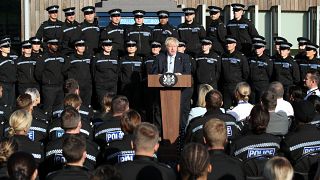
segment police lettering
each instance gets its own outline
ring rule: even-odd
[[[318,151],[320,150],[320,146],[312,146],[310,147],[304,147],[303,152],[303,154],[306,154],[311,152]]]
[[[247,158],[249,158],[265,155],[270,155],[274,156],[275,152],[275,148],[251,148],[253,149],[249,149],[247,154]]]
[[[121,140],[123,137],[124,133],[121,131],[112,131],[114,132],[110,132],[106,133],[106,141],[109,142],[115,140]]]
[[[28,138],[33,141],[34,141],[35,137],[34,136],[34,131],[32,130],[31,129],[28,133]]]
[[[232,136],[232,127],[231,126],[227,126],[227,136],[230,137]]]

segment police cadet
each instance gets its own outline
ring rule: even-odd
[[[64,56],[62,56],[58,49],[59,47],[59,43],[58,39],[52,39],[47,41],[48,48],[48,52],[36,63],[35,74],[36,79],[41,83],[42,92],[43,98],[43,107],[44,111],[48,113],[51,112],[53,106],[60,104],[63,100],[63,84],[64,80],[63,75],[65,60]]]
[[[43,42],[47,43],[46,42],[51,39],[56,39],[60,40],[62,36],[62,30],[61,30],[63,23],[62,21],[58,20],[58,12],[59,6],[57,5],[53,5],[46,8],[46,11],[47,9],[49,15],[49,19],[41,24],[38,30],[37,29],[36,37],[40,38]],[[44,47],[45,50],[48,47]]]
[[[318,50],[319,46],[313,43],[309,42],[307,44],[306,42],[305,53],[305,58],[301,60],[300,60],[299,64],[300,70],[300,75],[301,81],[303,81],[306,75],[308,70],[312,70],[310,69],[316,70],[320,72],[320,61],[317,57],[318,53],[317,48]]]
[[[245,6],[242,4],[234,3],[236,4],[231,4],[234,14],[234,19],[230,20],[227,25],[227,30],[228,34],[233,36],[237,38],[237,40],[238,50],[245,54],[246,56],[250,56],[251,55],[252,43],[252,38],[255,36],[259,35],[256,29],[250,20],[246,19],[243,15]]]
[[[306,157],[308,162],[315,162],[318,158],[318,150],[320,143],[320,133],[318,125],[312,123],[313,118],[315,114],[315,110],[312,104],[308,101],[301,101],[294,104],[295,118],[298,124],[297,128],[292,132],[291,132],[285,136],[283,145],[282,149],[288,159],[293,163],[297,165],[295,170],[302,172],[308,173],[312,166],[306,166],[299,164],[306,162],[306,159],[299,161],[299,158]],[[317,153],[314,157],[312,153]]]
[[[227,51],[226,53],[222,55],[222,72],[221,77],[223,77],[224,83],[222,89],[223,87],[224,108],[227,109],[233,104],[234,96],[233,98],[235,88],[237,83],[244,81],[246,81],[249,75],[249,66],[247,60],[247,58],[240,52],[236,49],[237,43],[237,41],[235,37],[231,36],[226,36],[226,47]]]
[[[98,101],[102,106],[102,102],[104,95],[108,92],[112,92],[116,94],[117,94],[117,85],[118,81],[119,69],[118,57],[115,53],[111,53],[113,52],[113,41],[110,39],[104,39],[106,40],[102,40],[101,46],[103,51],[97,54],[93,58],[92,65],[92,69],[93,79],[97,96],[98,96]]]
[[[205,99],[207,112],[202,116],[197,117],[192,119],[187,127],[185,142],[195,142],[204,144],[203,137],[203,127],[206,122],[213,118],[217,118],[225,122],[227,127],[227,134],[229,141],[233,140],[239,136],[241,131],[242,131],[243,124],[242,123],[238,123],[234,117],[229,114],[227,114],[223,113],[220,109],[221,108],[223,104],[222,95],[218,90],[211,90],[206,94]]]
[[[225,51],[225,37],[227,34],[226,26],[224,24],[220,18],[221,13],[222,9],[221,7],[214,6],[210,6],[208,7],[209,9],[210,17],[212,21],[210,25],[207,30],[207,37],[211,39],[213,43],[213,49],[220,55],[222,55]]]
[[[133,142],[132,140],[135,154],[133,161],[128,161],[121,163],[117,164],[116,168],[119,170],[122,179],[128,180],[143,179],[145,178],[138,178],[141,176],[146,176],[151,173],[154,177],[154,174],[156,174],[163,179],[168,180],[172,180],[177,179],[173,169],[166,165],[158,162],[154,155],[157,151],[159,147],[159,130],[153,125],[149,123],[143,122],[136,127],[134,131]],[[152,172],[148,171],[148,167],[150,170],[150,165]],[[158,172],[156,173],[152,173],[153,172]],[[151,178],[146,178],[149,179]]]
[[[274,38],[273,36],[274,46],[274,52],[272,57],[270,58],[273,60],[277,59],[275,58],[279,58],[281,57],[280,52],[280,44],[283,42],[287,42],[287,40],[285,38],[277,36],[275,36]]]
[[[62,46],[61,50],[64,55],[68,56],[74,52],[74,45],[73,43],[79,38],[78,36],[77,29],[79,25],[79,24],[75,19],[75,7],[71,7],[63,9],[66,18],[64,23],[62,27],[62,43],[61,41]]]
[[[59,138],[49,142],[47,145],[45,154],[46,158],[44,164],[45,162],[46,168],[46,172],[51,172],[52,170],[56,170],[60,168],[65,162],[65,158],[63,157],[62,150],[63,141],[69,136],[72,134],[79,136],[83,136],[80,134],[81,124],[81,117],[77,110],[76,109],[72,107],[67,107],[63,112],[61,116],[61,124],[64,131],[64,134]],[[99,155],[99,146],[95,143],[87,139],[86,140],[86,149],[87,155],[84,164],[84,166],[90,170],[93,170],[96,164],[98,153]]]
[[[34,73],[35,67],[37,60],[34,55],[33,57],[32,54],[32,46],[30,41],[23,41],[22,44],[22,55],[18,58],[16,63],[17,65],[17,78],[18,94],[24,94],[26,89],[29,88],[35,88],[40,91],[40,87],[35,78]]]
[[[122,25],[120,25],[121,15],[122,10],[120,9],[113,9],[108,12],[110,16],[110,21],[109,25],[102,30],[100,36],[100,41],[103,41],[108,39],[112,41],[112,50],[117,53],[118,53],[118,56],[122,56],[125,54],[124,45],[124,29]]]
[[[81,23],[79,29],[78,27],[78,31],[80,34],[80,39],[81,39],[85,40],[86,44],[87,48],[86,46],[87,53],[91,56],[95,55],[93,54],[97,52],[98,52],[98,46],[99,42],[100,30],[98,25],[95,19],[95,7],[91,6],[87,6],[80,9],[83,11],[84,15],[84,21]]]
[[[43,54],[42,50],[41,49],[41,44],[42,44],[40,39],[36,37],[32,37],[29,39],[32,45],[32,56],[38,60],[40,59],[38,58],[42,58]]]
[[[137,53],[137,43],[131,40],[127,42],[126,43],[127,55],[125,56],[120,58],[120,75],[119,73],[120,81],[121,85],[120,94],[125,95],[129,100],[132,108],[136,109],[137,110],[141,107],[142,93],[142,71],[143,61],[142,57],[138,56]]]
[[[150,28],[146,25],[144,23],[144,17],[145,11],[141,10],[135,10],[134,12],[133,10],[134,19],[135,23],[132,25],[127,27],[126,31],[125,32],[125,40],[127,41],[132,40],[136,42],[137,51],[136,54],[142,57],[144,57],[148,55],[151,50],[150,43],[152,40],[152,32]]]
[[[197,73],[197,78],[196,83],[197,81],[197,87],[198,87],[202,84],[208,84],[210,85],[215,89],[219,88],[217,84],[220,76],[221,68],[221,57],[213,51],[212,46],[212,41],[208,39],[203,39],[201,40],[202,46],[202,51],[196,58],[197,68],[196,75]]]
[[[294,58],[299,65],[301,63],[299,62],[306,59],[306,44],[310,42],[311,41],[307,38],[303,37],[299,37],[297,38],[298,44],[298,52],[294,57]]]
[[[152,34],[153,40],[162,44],[161,48],[163,52],[165,49],[165,41],[167,37],[173,37],[178,38],[178,36],[177,29],[168,22],[169,20],[169,12],[164,10],[161,10],[157,12],[157,14],[159,18],[159,24],[156,25],[152,31]]]
[[[299,66],[291,56],[290,53],[290,49],[292,45],[291,43],[287,42],[282,42],[280,45],[280,55],[281,57],[276,58],[274,61],[273,77],[274,79],[273,80],[281,82],[283,84],[285,92],[285,96],[283,97],[287,98],[287,93],[290,86],[294,85],[298,85],[299,82],[300,84],[300,77]]]
[[[90,67],[91,62],[91,58],[86,52],[86,44],[87,42],[82,39],[74,41],[74,45],[75,49],[74,53],[70,55],[65,64],[65,68],[67,79],[74,78],[79,84],[80,95],[84,105],[86,106],[90,106],[91,102],[92,92],[92,81]]]
[[[3,91],[3,95],[1,99],[1,104],[6,106],[10,109],[12,108],[15,100],[15,92],[16,72],[16,66],[13,59],[10,57],[11,43],[7,40],[1,40],[0,43],[0,53],[1,51],[0,58],[0,82],[2,83]]]
[[[11,48],[10,51],[9,57],[13,60],[15,61],[19,56],[17,54],[14,50],[14,49]],[[5,35],[1,37],[0,41],[8,41],[11,45],[11,41],[10,36]]]
[[[186,53],[194,57],[199,53],[201,48],[201,44],[200,40],[206,37],[206,33],[203,26],[199,24],[194,21],[195,15],[195,9],[193,8],[185,8],[183,9],[185,16],[185,22],[181,24],[178,26],[179,40],[184,41],[186,44]]]
[[[252,91],[251,95],[252,97],[250,98],[252,102],[252,104],[259,102],[263,91],[267,90],[272,76],[273,67],[273,63],[269,56],[265,53],[265,49],[266,43],[265,38],[261,36],[260,36],[253,38],[253,41],[254,55],[248,58],[249,65],[250,69],[250,83]]]

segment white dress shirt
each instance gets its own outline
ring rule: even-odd
[[[314,88],[313,88],[307,91],[307,94],[305,98],[303,99],[306,100],[307,100],[308,97],[312,95],[318,95],[316,96],[320,97],[320,92],[318,87]]]
[[[168,55],[167,58],[167,73],[174,73],[174,68],[175,60],[175,56],[172,56]]]
[[[238,105],[233,108],[232,110],[228,110],[226,113],[231,115],[238,121],[244,120],[247,116],[249,116],[251,111],[253,107],[253,105],[247,102],[243,101],[239,101]]]
[[[282,111],[286,113],[288,117],[289,116],[294,116],[294,111],[292,105],[287,101],[286,101],[282,98],[278,99],[277,100],[277,105],[275,111],[275,112],[279,112]]]

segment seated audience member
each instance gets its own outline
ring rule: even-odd
[[[232,115],[221,113],[220,107],[222,107],[223,103],[222,99],[222,95],[219,91],[215,90],[211,90],[205,95],[206,107],[207,111],[203,116],[192,119],[189,124],[187,128],[185,141],[186,143],[191,142],[196,142],[204,144],[203,143],[203,125],[209,120],[213,118],[217,118],[223,121],[227,124],[228,133],[227,133],[229,141],[237,137],[240,133],[242,129],[242,123],[238,123]]]
[[[118,163],[116,167],[119,171],[123,180],[136,180],[137,175],[143,176],[140,171],[147,166],[152,166],[158,169],[161,173],[162,178],[168,180],[172,180],[177,179],[173,169],[164,164],[158,162],[154,157],[154,153],[156,153],[159,147],[159,132],[157,128],[153,125],[149,123],[143,122],[135,128],[134,132],[133,143],[135,154],[133,161],[127,161],[119,164]]]
[[[309,123],[314,124],[319,124],[320,122],[320,97],[315,95],[312,95],[308,97],[307,101],[310,101],[313,105],[315,112],[314,118],[312,122]]]
[[[180,162],[177,167],[178,170],[181,177],[181,180],[207,180],[208,178],[207,179],[208,174],[212,171],[212,167],[210,163],[210,157],[208,151],[204,145],[197,143],[190,143],[185,146],[181,154],[180,161]]]
[[[4,141],[0,142],[0,179],[4,179],[8,177],[7,168],[7,162],[9,157],[16,151],[16,147],[12,141],[8,140],[2,140]]]
[[[82,180],[89,179],[90,175],[87,169],[83,167],[83,165],[86,159],[87,154],[86,153],[86,143],[85,138],[82,137],[78,135],[70,135],[63,140],[62,149],[62,153],[66,161],[66,165],[60,170],[53,172],[48,175],[46,179],[49,180],[58,180],[69,179],[73,178],[78,180]]]
[[[75,94],[68,94],[64,99],[64,109],[69,106],[75,108],[79,113],[81,117],[81,126],[80,133],[82,134],[88,139],[92,140],[93,138],[93,132],[92,127],[90,121],[83,119],[83,117],[80,112],[82,101],[79,95]],[[51,140],[51,141],[61,137],[62,136],[64,132],[61,123],[62,123],[61,118],[62,117],[59,117],[52,120],[48,127],[49,140]]]
[[[37,177],[38,173],[37,168],[37,164],[34,157],[30,154],[26,152],[20,151],[11,155],[8,160],[7,164],[9,179],[16,180],[35,180]]]
[[[123,139],[121,140],[116,140],[108,144],[105,151],[105,161],[109,164],[113,164],[120,163],[126,161],[132,161],[134,156],[134,151],[131,143],[133,139],[133,134],[134,130],[141,122],[141,117],[137,111],[133,110],[128,110],[130,111],[124,113],[120,121],[120,123],[121,129],[124,134]]]
[[[291,86],[288,91],[289,93],[289,101],[292,105],[295,101],[296,102],[303,100],[304,97],[303,96],[302,88],[299,86]]]
[[[122,180],[120,175],[118,171],[114,166],[108,165],[104,165],[100,166],[93,171],[91,175],[90,180]]]
[[[249,121],[250,131],[245,135],[237,139],[231,143],[231,154],[236,157],[245,160],[250,158],[254,158],[258,156],[265,155],[272,156],[277,155],[280,148],[281,139],[278,137],[268,133],[266,133],[269,121],[269,112],[260,105],[257,105],[253,107],[248,120]]]
[[[32,154],[38,163],[42,161],[44,159],[43,154],[43,147],[40,142],[35,141],[31,141],[28,136],[30,136],[28,133],[30,129],[32,121],[32,115],[28,112],[25,110],[20,109],[22,110],[17,110],[10,115],[9,124],[10,126],[8,130],[8,136],[11,141],[17,146],[16,149],[18,151],[24,151],[28,153]]]
[[[285,136],[282,149],[288,159],[294,164],[298,163],[297,160],[308,153],[311,153],[317,150],[320,144],[320,132],[318,127],[310,123],[313,119],[314,113],[314,108],[311,102],[305,101],[301,101],[295,105],[294,108],[296,111],[295,117],[298,123],[297,127],[294,131],[289,133]],[[295,166],[295,170],[299,172],[309,172],[308,167],[300,166]],[[312,163],[312,156],[307,160]],[[314,156],[314,158],[318,158],[318,156]]]
[[[112,92],[109,92],[107,93],[103,96],[101,104],[102,106],[100,117],[100,118],[104,118],[109,115],[111,116],[111,112],[112,100],[116,95],[116,94]]]
[[[73,134],[76,134],[80,136],[84,136],[80,132],[82,124],[81,117],[78,111],[74,108],[70,106],[66,108],[65,109],[61,115],[61,126],[64,132],[62,136],[61,137],[51,141],[47,144],[46,151],[46,157],[47,171],[50,172],[53,170],[57,170],[58,169],[65,163],[65,159],[62,154],[63,141],[68,137]],[[98,145],[88,139],[86,141],[86,154],[87,152],[86,160],[84,163],[85,167],[91,170],[95,167],[99,151],[97,150],[99,149]]]
[[[276,107],[275,112],[279,112],[282,111],[286,113],[288,117],[290,116],[294,116],[294,113],[292,105],[287,101],[283,99],[284,94],[284,90],[283,86],[280,82],[276,81],[269,84],[269,90],[276,94],[277,99],[277,103]]]
[[[320,83],[320,78],[319,71],[317,70],[309,70],[306,75],[304,79],[304,86],[308,88],[307,95],[303,98],[306,100],[309,96],[314,95],[319,96],[320,98],[320,92],[318,87],[319,81]]]
[[[292,180],[294,172],[292,166],[288,160],[284,157],[281,157],[277,156],[268,160],[264,168],[263,175],[265,179],[266,180]]]
[[[119,95],[119,96],[114,97],[112,101],[111,110],[112,116],[108,116],[102,119],[97,120],[95,123],[95,132],[94,136],[95,140],[99,145],[103,146],[106,142],[110,142],[116,140],[120,140],[122,139],[124,134],[121,130],[120,123],[121,118],[124,113],[129,110],[129,103],[128,99],[124,96]]]
[[[11,107],[10,109],[7,105],[3,104],[2,100],[3,98],[2,99],[3,95],[3,87],[1,83],[0,84],[0,126],[1,128],[3,124],[8,121],[9,118],[11,113]],[[2,131],[2,129],[0,132],[3,134]]]
[[[208,176],[208,179],[213,180],[225,179],[244,180],[245,176],[243,169],[242,163],[237,159],[226,154],[225,150],[225,146],[228,142],[227,137],[227,130],[226,126],[224,122],[218,119],[211,119],[207,122],[206,122],[203,129],[205,142],[208,147],[210,158],[210,162],[213,167],[211,172]]]
[[[235,91],[235,97],[238,102],[237,106],[236,106],[230,110],[227,111],[227,113],[233,116],[237,121],[241,121],[245,119],[250,113],[252,108],[253,108],[253,105],[249,103],[249,98],[251,93],[251,89],[249,84],[245,82],[241,82],[237,84]]]
[[[266,132],[275,135],[283,135],[287,134],[289,127],[289,121],[286,113],[282,111],[275,111],[277,104],[277,95],[273,92],[268,90],[262,94],[261,101],[262,106],[267,110],[269,111],[270,120],[267,127]]]
[[[27,90],[26,88],[25,94],[29,94],[31,97],[33,105],[33,109],[32,113],[33,119],[37,119],[42,120],[48,122],[49,120],[48,116],[44,112],[42,109],[40,109],[38,105],[40,104],[41,100],[39,90],[38,92],[37,88],[28,88]]]

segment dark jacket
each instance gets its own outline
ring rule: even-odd
[[[248,59],[250,70],[250,79],[252,83],[259,82],[265,82],[269,83],[270,80],[272,76],[273,67],[273,63],[270,57],[265,54],[264,54],[259,57],[257,56],[249,57]]]
[[[110,22],[108,26],[103,29],[102,30],[100,34],[100,41],[102,41],[108,39],[112,40],[112,51],[121,52],[119,53],[124,53],[124,29],[122,25],[115,25]]]
[[[179,38],[178,35],[177,29],[175,27],[168,23],[164,25],[163,25],[159,23],[159,24],[156,25],[152,31],[152,35],[153,41],[155,41],[161,43],[161,50],[164,51],[165,51],[165,41],[168,37],[172,37]]]
[[[18,58],[16,63],[17,65],[17,80],[19,84],[37,84],[34,73],[37,60],[34,56],[29,57],[22,56]]]
[[[207,29],[207,37],[211,39],[214,46],[213,50],[214,49],[219,55],[222,55],[225,51],[225,47],[224,49],[225,43],[225,37],[227,34],[226,26],[224,24],[221,20],[222,19],[217,19],[219,20],[213,20],[210,25]]]
[[[36,37],[40,37],[38,38],[43,39],[44,42],[46,42],[51,39],[56,39],[61,40],[62,36],[62,30],[63,22],[59,20],[58,20],[54,22],[49,19],[48,20],[43,22],[40,26],[38,30],[37,29]]]
[[[288,57],[284,59],[282,58],[281,57],[274,60],[274,61],[273,80],[281,82],[285,87],[287,87],[296,84],[297,86],[300,81],[300,76],[299,67],[298,65],[290,55]]]
[[[68,79],[73,78],[73,79],[77,80],[80,85],[90,84],[91,86],[91,70],[90,72],[91,57],[88,55],[87,54],[81,55],[74,53],[76,54],[71,54],[69,58],[68,57],[65,64],[66,74],[66,78]]]
[[[86,46],[87,47],[86,50],[90,55],[92,55],[96,52],[98,52],[99,39],[100,35],[100,30],[97,23],[96,22],[90,23],[86,21],[85,21],[81,23],[77,31],[79,31],[76,33],[79,33],[81,39],[85,40]]]
[[[187,54],[184,54],[177,52],[176,57],[175,55],[174,73],[189,74],[191,74],[191,63]],[[152,74],[163,74],[167,72],[167,56],[169,56],[165,53],[160,53],[156,58],[156,59],[154,62],[152,69]]]
[[[72,23],[66,20],[64,21],[62,28],[62,53],[65,55],[69,55],[74,52],[74,43],[79,37],[79,33],[77,33],[77,28],[79,27],[79,23],[76,21],[72,22]]]
[[[151,29],[147,26],[144,24],[143,24],[140,26],[136,25],[138,24],[134,24],[132,25],[127,27],[127,28],[125,31],[125,40],[131,40],[136,41],[137,45],[137,50],[136,54],[143,56],[145,56],[151,51],[151,47],[150,44],[152,40],[152,38]]]
[[[6,57],[2,56],[1,52],[0,55],[0,82],[5,83],[15,83],[16,79],[16,64],[15,64],[13,59],[9,57],[9,55]]]
[[[46,180],[68,180],[72,179],[83,180],[89,180],[90,176],[90,174],[88,170],[84,167],[77,166],[65,165],[61,170],[55,171],[47,175]]]
[[[200,84],[208,84],[212,85],[213,84],[217,84],[218,81],[220,77],[221,67],[221,57],[215,53],[213,52],[208,53],[210,54],[206,54],[202,53],[200,54],[196,57],[197,69],[197,83]]]

